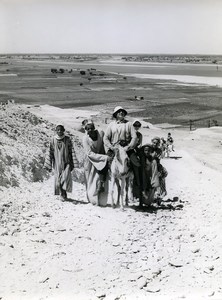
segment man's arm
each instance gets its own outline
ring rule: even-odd
[[[131,136],[131,140],[128,146],[125,147],[126,151],[131,150],[129,149],[134,149],[136,147],[137,143],[137,137],[135,129],[130,121],[128,124],[129,127],[128,128],[129,131]]]
[[[112,144],[111,143],[111,139],[112,135],[111,126],[113,125],[109,124],[104,135],[104,138],[103,138],[105,150],[106,152],[110,149],[113,150],[114,148]]]

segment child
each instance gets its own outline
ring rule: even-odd
[[[161,141],[160,147],[162,151],[162,157],[160,158],[164,158],[166,156],[167,150],[167,142],[166,141],[162,136]]]
[[[165,178],[167,177],[168,173],[166,169],[162,165],[160,162],[160,160],[162,157],[162,151],[160,148],[160,138],[158,137],[154,137],[152,140],[152,144],[153,150],[152,155],[153,159],[155,159],[157,163],[157,166],[159,178],[159,189],[158,189],[156,197],[160,199],[167,195]]]
[[[50,142],[50,147],[45,159],[44,168],[50,171],[54,169],[55,182],[54,189],[55,195],[61,195],[62,201],[67,200],[67,192],[72,192],[72,178],[71,173],[74,167],[78,167],[78,163],[70,137],[65,135],[65,130],[64,126],[60,124],[56,126],[56,134]]]
[[[168,152],[174,151],[174,143],[173,145],[174,141],[172,137],[170,132],[169,134],[168,132],[167,141]]]
[[[143,137],[141,133],[139,131],[141,127],[141,123],[137,120],[133,122],[133,126],[135,129],[137,137],[137,143],[135,149],[138,153],[138,151],[141,147],[142,145],[142,141]]]
[[[143,203],[147,205],[150,205],[155,200],[155,196],[157,192],[160,188],[159,177],[157,166],[157,162],[154,158],[153,156],[154,150],[152,146],[153,145],[147,144],[141,147],[141,162],[142,168],[141,166],[142,176],[142,189]]]

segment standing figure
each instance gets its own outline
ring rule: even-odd
[[[167,143],[168,153],[171,153],[169,152],[174,151],[174,141],[171,135],[171,133],[168,133],[167,139]]]
[[[84,163],[84,170],[85,178],[86,190],[88,201],[95,205],[100,205],[104,206],[107,202],[108,188],[107,180],[108,164],[110,157],[107,155],[105,153],[103,141],[104,132],[95,129],[95,125],[92,121],[88,121],[85,125],[85,129],[86,133],[83,137],[83,146],[85,154]]]
[[[160,162],[161,157],[162,159],[162,151],[160,145],[161,141],[159,137],[154,137],[153,139],[152,137],[151,143],[153,150],[154,150],[152,156],[153,154],[154,158],[157,162],[158,165]]]
[[[119,145],[123,147],[127,153],[130,159],[131,168],[132,168],[137,185],[140,186],[140,180],[139,173],[135,170],[140,167],[140,162],[138,156],[136,155],[135,148],[137,144],[137,137],[135,129],[133,125],[130,121],[126,120],[125,117],[127,115],[127,111],[120,106],[114,107],[113,117],[115,120],[109,124],[105,133],[104,138],[104,144],[106,153],[112,157],[114,156],[115,147]],[[139,189],[137,197],[141,199],[141,189]],[[128,183],[131,184],[133,183]]]
[[[147,144],[141,147],[141,162],[142,184],[142,188],[143,204],[150,205],[154,200],[158,200],[160,199],[156,199],[160,189],[160,185],[158,168],[156,159],[154,159],[154,154],[153,156],[154,150],[152,146],[153,145]]]
[[[142,146],[142,143],[143,137],[141,133],[142,132],[139,132],[140,129],[142,124],[137,120],[133,122],[133,125],[135,129],[137,137],[137,143],[135,148],[137,152]]]
[[[141,190],[142,192],[141,184],[142,180],[141,173],[141,164],[139,165],[137,164],[133,166],[134,177],[133,188],[133,193],[135,198],[139,198],[141,201]],[[138,131],[140,130],[142,123],[137,120],[133,122],[133,126],[135,129],[137,137],[137,141],[136,144],[135,149],[134,149],[138,159],[140,162],[140,154],[142,145],[143,137],[141,132]]]
[[[56,134],[50,142],[49,150],[46,156],[44,166],[46,170],[50,171],[54,168],[54,179],[55,177],[54,191],[55,195],[61,195],[63,201],[67,199],[67,192],[72,193],[72,178],[71,173],[74,167],[78,167],[78,163],[72,142],[69,136],[65,135],[65,130],[64,126],[60,124],[56,126]]]
[[[167,147],[167,142],[166,141],[163,137],[161,138],[160,147],[162,151],[162,157],[160,158],[164,158],[164,157],[168,156]]]
[[[167,177],[168,173],[165,167],[160,163],[160,159],[162,158],[162,151],[160,147],[160,139],[159,137],[155,137],[151,140],[152,142],[153,151],[152,154],[153,158],[156,160],[157,164],[158,173],[159,177],[159,181],[160,185],[156,192],[156,198],[159,198],[160,202],[162,198],[167,195],[166,187],[166,183],[165,178]]]

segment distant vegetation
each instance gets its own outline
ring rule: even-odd
[[[98,60],[103,59],[116,59],[124,61],[146,62],[167,63],[193,63],[222,64],[222,55],[180,55],[172,54],[174,55],[156,54],[131,54],[133,55],[115,54],[5,54],[0,55],[0,59],[9,59],[18,58],[28,60],[56,60],[75,61],[80,62]]]
[[[122,60],[128,61],[145,62],[152,62],[173,63],[205,63],[209,64],[212,63],[216,64],[217,63],[222,63],[222,56],[202,55],[132,55],[130,56],[124,56],[123,55]]]

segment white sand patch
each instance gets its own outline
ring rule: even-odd
[[[56,107],[48,105],[42,105],[37,107],[33,106],[29,106],[28,110],[36,115],[40,117],[42,117],[55,124],[60,124],[64,125],[67,129],[71,129],[78,130],[80,129],[82,125],[81,123],[84,119],[91,118],[97,115],[98,115],[98,111],[77,109],[72,108],[70,109],[63,109]]]
[[[169,65],[165,66],[162,64],[154,64],[143,62],[139,63],[141,62],[118,62],[117,64],[115,60],[111,61],[110,60],[108,61],[100,61],[100,65],[104,66],[108,65],[107,66],[113,65],[111,66],[124,66],[124,67],[126,66],[131,67],[133,66],[141,68],[147,68],[148,65],[152,66],[152,68],[161,68],[165,67],[169,68]]]
[[[155,126],[163,129],[172,128],[181,127],[181,125],[175,125],[167,123],[162,123],[160,124],[155,124]]]
[[[147,66],[156,67],[166,67],[168,68],[172,66],[172,67],[179,66],[179,67],[181,66],[185,67],[188,66],[192,66],[197,68],[200,66],[202,66],[207,67],[211,69],[214,68],[214,70],[216,66],[215,64],[207,63],[190,63],[168,62],[148,62],[144,61],[140,62],[134,61],[126,61],[118,59],[115,60],[100,60],[101,63],[109,65],[110,64],[117,63],[118,61],[118,65],[123,66],[121,65],[130,66],[141,66],[143,65],[147,67]],[[218,64],[216,65],[221,68],[222,64]]]
[[[128,73],[126,74],[121,74],[124,76],[128,76],[140,78],[160,79],[161,80],[172,80],[189,83],[200,84],[216,86],[222,86],[222,77],[212,77],[196,76],[176,75],[167,75],[147,74],[136,74]]]
[[[0,77],[6,77],[17,76],[17,74],[9,73],[10,74],[6,73],[8,74],[0,74]]]
[[[116,90],[116,88],[109,87],[105,87],[99,88],[94,87],[89,89],[92,91],[107,91]]]
[[[129,89],[136,90],[152,90],[152,88],[146,87],[132,87]]]

